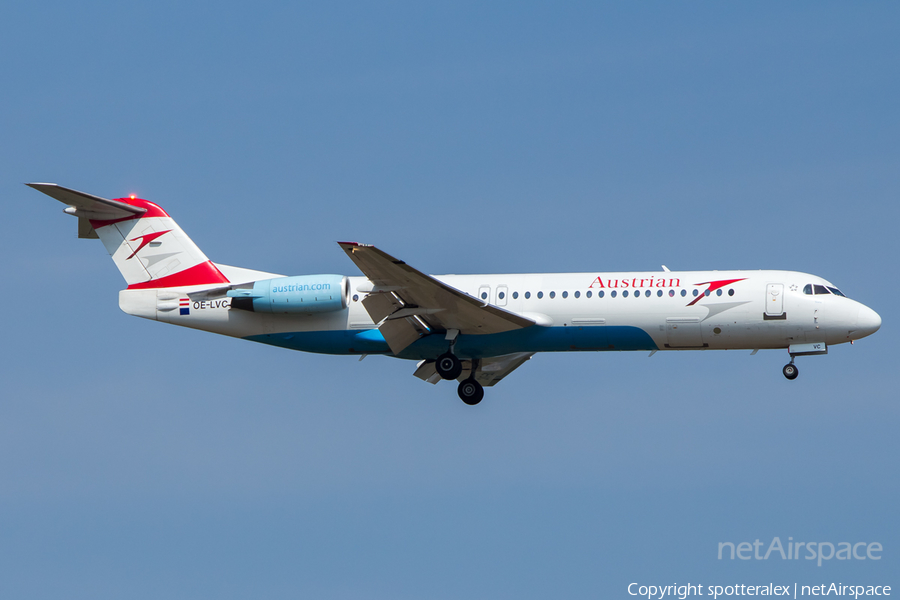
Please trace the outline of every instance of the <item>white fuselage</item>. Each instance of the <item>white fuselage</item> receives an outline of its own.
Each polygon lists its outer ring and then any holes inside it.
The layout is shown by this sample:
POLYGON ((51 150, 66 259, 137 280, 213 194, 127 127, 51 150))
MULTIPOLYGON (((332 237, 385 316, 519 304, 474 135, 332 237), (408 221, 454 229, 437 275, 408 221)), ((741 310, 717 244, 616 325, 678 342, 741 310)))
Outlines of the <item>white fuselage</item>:
MULTIPOLYGON (((458 344, 460 356, 479 358, 515 352, 625 350, 751 349, 782 348, 809 343, 840 344, 872 334, 880 325, 878 314, 858 302, 834 293, 810 294, 803 291, 815 286, 834 289, 830 283, 815 275, 786 271, 710 271, 666 272, 452 275, 434 276, 439 280, 478 299, 534 320, 537 325, 510 333, 462 336, 458 344)), ((391 353, 360 301, 371 286, 365 277, 349 277, 346 309, 320 314, 263 314, 230 309, 229 297, 202 299, 195 294, 209 285, 179 290, 125 290, 120 293, 120 305, 125 312, 170 323, 305 351, 342 354, 391 353), (186 315, 178 308, 189 307, 186 315)), ((431 358, 445 346, 442 335, 427 335, 398 356, 405 358, 431 358)))

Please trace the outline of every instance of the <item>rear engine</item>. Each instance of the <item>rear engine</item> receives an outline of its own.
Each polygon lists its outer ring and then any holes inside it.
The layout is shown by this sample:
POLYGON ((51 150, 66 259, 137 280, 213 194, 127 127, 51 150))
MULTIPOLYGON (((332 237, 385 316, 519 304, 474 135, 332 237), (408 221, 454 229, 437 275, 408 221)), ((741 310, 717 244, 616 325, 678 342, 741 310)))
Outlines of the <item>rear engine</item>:
POLYGON ((252 287, 228 290, 227 295, 232 298, 231 309, 245 310, 255 312, 281 314, 316 313, 338 311, 346 308, 349 285, 347 278, 340 275, 305 275, 301 276, 283 277, 253 282, 252 287))

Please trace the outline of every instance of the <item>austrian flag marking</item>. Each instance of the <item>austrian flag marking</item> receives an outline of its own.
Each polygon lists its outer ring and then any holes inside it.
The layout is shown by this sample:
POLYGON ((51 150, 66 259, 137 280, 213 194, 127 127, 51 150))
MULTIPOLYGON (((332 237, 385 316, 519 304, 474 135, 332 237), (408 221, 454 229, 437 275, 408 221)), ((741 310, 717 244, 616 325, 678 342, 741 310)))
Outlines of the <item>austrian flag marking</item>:
POLYGON ((190 298, 181 298, 179 301, 179 305, 180 315, 190 315, 190 298))

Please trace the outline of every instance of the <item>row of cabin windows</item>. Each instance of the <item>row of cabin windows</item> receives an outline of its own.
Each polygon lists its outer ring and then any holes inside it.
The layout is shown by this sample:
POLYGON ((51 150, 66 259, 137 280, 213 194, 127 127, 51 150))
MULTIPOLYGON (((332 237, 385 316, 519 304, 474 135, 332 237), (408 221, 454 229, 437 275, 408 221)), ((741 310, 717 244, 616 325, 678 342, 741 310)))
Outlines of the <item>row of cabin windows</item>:
POLYGON ((815 284, 806 284, 802 292, 807 295, 827 295, 832 294, 844 297, 844 295, 841 291, 834 287, 815 284))
MULTIPOLYGON (((602 298, 606 295, 604 290, 600 290, 596 292, 597 298, 602 298)), ((613 290, 609 292, 610 297, 616 298, 618 294, 618 290, 613 290)), ((488 292, 481 292, 481 300, 488 300, 488 292)), ((668 296, 675 297, 677 292, 673 289, 668 290, 668 296)), ((651 297, 652 291, 646 289, 643 293, 645 297, 651 297)), ((636 298, 641 296, 641 291, 634 291, 630 293, 636 298)), ((630 292, 624 289, 621 293, 622 297, 629 297, 630 292)), ((576 299, 581 297, 581 291, 576 291, 572 294, 576 299)), ((679 294, 683 297, 687 296, 688 292, 686 289, 682 289, 679 294)), ((519 299, 519 292, 516 291, 511 294, 513 299, 519 299)), ((535 295, 539 299, 544 298, 544 292, 540 291, 535 295)), ((663 290, 657 290, 656 297, 663 297, 664 293, 663 290)), ((524 292, 524 299, 531 299, 531 292, 524 292)), ((566 290, 561 293, 561 298, 568 298, 569 294, 566 290)), ((550 291, 548 295, 552 299, 556 297, 556 291, 550 291)), ((590 290, 585 293, 585 297, 590 298, 594 295, 590 290)), ((501 300, 505 298, 505 293, 501 291, 497 296, 501 300)), ((699 290, 694 289, 691 294, 696 297, 700 294, 699 290)), ((726 293, 730 296, 734 295, 734 289, 728 289, 726 293)), ((719 289, 715 291, 717 296, 722 296, 723 290, 719 289)), ((708 296, 711 294, 710 290, 706 290, 703 295, 708 296)))
MULTIPOLYGON (((834 287, 815 284, 806 284, 803 289, 803 295, 828 295, 832 294, 843 297, 845 296, 840 290, 834 287)), ((604 289, 596 292, 598 298, 602 298, 606 295, 604 289)), ((481 292, 481 300, 488 300, 488 292, 481 292)), ((500 300, 505 299, 506 293, 501 291, 497 293, 500 300)), ((679 294, 684 298, 689 292, 685 289, 681 289, 679 294)), ((644 290, 644 296, 649 298, 652 294, 651 290, 644 290)), ((641 291, 632 291, 633 297, 641 297, 641 291)), ((589 290, 584 293, 587 298, 592 298, 593 292, 589 290)), ((668 295, 673 298, 676 294, 676 290, 670 289, 668 295)), ((610 297, 617 298, 617 290, 610 291, 610 297)), ((629 291, 624 289, 621 293, 623 297, 629 297, 629 291)), ((519 299, 519 292, 512 292, 512 299, 519 299)), ((540 290, 536 295, 538 299, 543 299, 544 293, 540 290)), ((548 296, 552 299, 556 297, 556 291, 550 291, 548 296)), ((573 295, 576 299, 581 297, 581 291, 575 291, 573 295)), ((531 292, 524 292, 524 299, 531 299, 531 292)), ((561 293, 562 298, 569 298, 568 290, 561 293)), ((717 296, 722 296, 723 290, 718 288, 715 292, 717 296)), ((664 294, 663 290, 657 290, 656 295, 661 298, 664 294)), ((727 295, 734 296, 734 290, 728 288, 727 295)), ((699 290, 695 289, 691 293, 695 297, 699 295, 699 290)), ((706 297, 711 294, 710 289, 703 292, 706 297)), ((353 300, 358 301, 358 295, 353 295, 353 300)))
MULTIPOLYGON (((599 299, 605 297, 605 290, 600 290, 595 293, 599 299)), ((675 297, 677 292, 673 289, 668 290, 668 297, 675 297)), ((482 300, 488 300, 488 292, 482 292, 480 296, 482 300)), ((680 296, 684 297, 688 295, 687 289, 680 289, 680 296)), ((584 294, 587 299, 593 297, 593 292, 589 290, 584 294)), ((618 294, 617 290, 613 290, 608 294, 614 299, 618 294)), ((505 298, 506 294, 502 291, 498 293, 498 297, 501 301, 505 298)), ((641 296, 641 291, 634 291, 630 294, 637 298, 641 296)), ((622 297, 629 297, 630 293, 627 289, 621 292, 622 297)), ((644 290, 644 297, 651 297, 652 293, 651 290, 644 290)), ((513 299, 519 299, 519 292, 515 291, 511 294, 513 299)), ((539 299, 543 299, 544 293, 540 290, 535 296, 539 299)), ((576 299, 581 297, 581 291, 576 291, 572 294, 576 299)), ((695 289, 691 292, 694 297, 701 295, 699 290, 695 289)), ((530 291, 524 293, 524 299, 530 299, 532 295, 530 291)), ((562 298, 568 298, 569 294, 568 291, 564 291, 560 294, 562 298)), ((663 297, 664 293, 663 290, 657 290, 656 297, 663 297)), ((550 291, 548 295, 552 299, 556 297, 556 291, 550 291)), ((723 290, 719 289, 714 292, 718 296, 723 296, 723 290)), ((727 289, 728 296, 734 296, 734 289, 727 289)), ((710 296, 711 292, 708 289, 703 292, 704 296, 710 296)), ((839 291, 834 288, 828 288, 833 290, 837 294, 843 296, 839 291)), ((353 301, 358 301, 358 295, 354 294, 353 301)), ((804 293, 812 293, 807 291, 808 286, 804 289, 804 293)), ((816 291, 817 294, 822 293, 828 293, 827 291, 823 292, 816 291)), ((817 289, 824 286, 816 286, 817 289)))

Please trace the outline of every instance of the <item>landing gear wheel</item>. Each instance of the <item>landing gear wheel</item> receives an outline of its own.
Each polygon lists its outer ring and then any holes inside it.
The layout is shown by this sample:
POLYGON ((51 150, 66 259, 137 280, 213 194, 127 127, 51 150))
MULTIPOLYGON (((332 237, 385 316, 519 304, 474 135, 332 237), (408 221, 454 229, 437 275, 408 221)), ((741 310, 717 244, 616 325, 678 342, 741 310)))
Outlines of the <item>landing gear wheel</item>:
POLYGON ((448 352, 439 356, 435 363, 435 369, 442 379, 449 380, 457 379, 460 375, 462 371, 462 363, 456 356, 448 352))
POLYGON ((785 377, 789 380, 793 380, 797 378, 799 374, 799 370, 793 363, 789 363, 783 367, 783 373, 785 377))
POLYGON ((473 379, 469 378, 461 382, 458 387, 458 394, 464 403, 471 406, 477 405, 483 398, 484 392, 482 385, 473 379))

